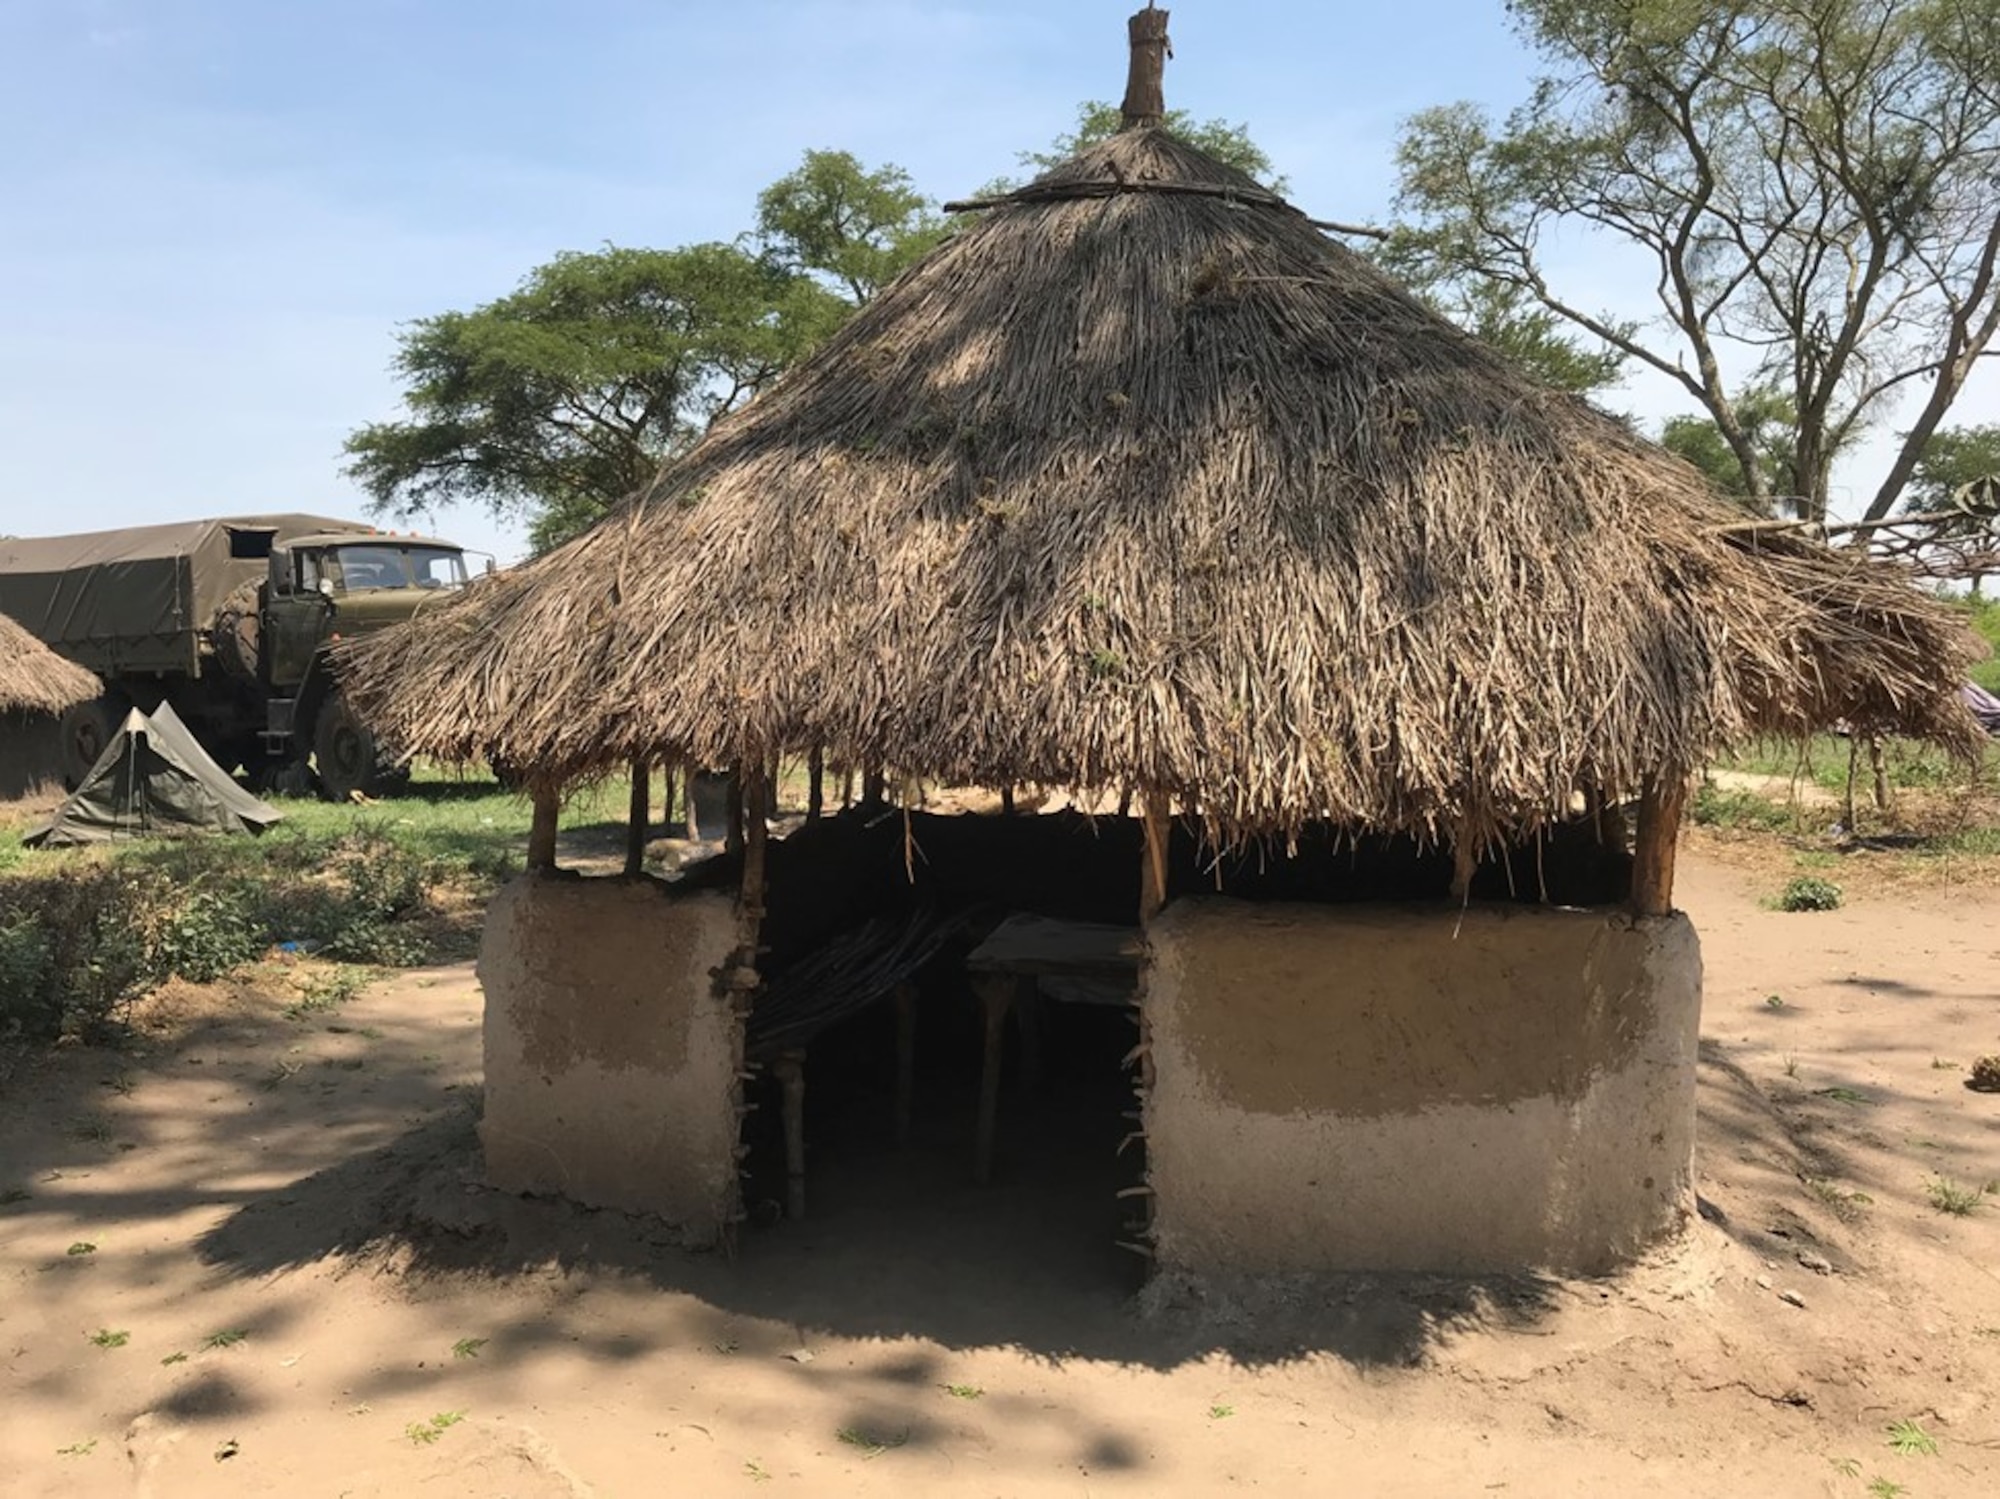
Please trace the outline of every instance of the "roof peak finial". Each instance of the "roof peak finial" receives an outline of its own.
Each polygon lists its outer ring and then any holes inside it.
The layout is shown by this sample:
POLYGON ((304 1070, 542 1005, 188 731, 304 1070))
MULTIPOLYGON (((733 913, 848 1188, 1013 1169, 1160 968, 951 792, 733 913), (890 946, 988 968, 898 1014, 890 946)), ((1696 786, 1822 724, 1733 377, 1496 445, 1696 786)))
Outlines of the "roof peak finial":
POLYGON ((1169 12, 1149 2, 1146 9, 1132 16, 1128 24, 1131 52, 1128 86, 1122 107, 1124 129, 1163 123, 1166 113, 1163 85, 1165 60, 1173 55, 1168 30, 1169 12))

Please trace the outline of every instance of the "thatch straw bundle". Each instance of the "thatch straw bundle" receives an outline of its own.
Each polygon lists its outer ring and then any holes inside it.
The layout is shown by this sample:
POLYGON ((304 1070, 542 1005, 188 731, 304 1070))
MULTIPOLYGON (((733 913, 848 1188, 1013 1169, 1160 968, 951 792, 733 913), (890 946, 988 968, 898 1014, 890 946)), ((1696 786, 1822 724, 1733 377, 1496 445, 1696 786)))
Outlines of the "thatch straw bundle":
POLYGON ((807 751, 965 783, 1147 788, 1193 804, 1230 835, 1292 829, 1309 820, 1490 839, 1561 814, 1578 788, 1624 793, 1754 733, 1801 734, 1838 720, 1965 745, 1972 731, 1953 694, 1966 648, 1948 613, 1886 569, 1803 542, 1728 534, 1734 513, 1694 473, 1581 401, 1540 388, 1245 177, 1154 128, 1135 128, 1086 153, 992 210, 895 284, 808 362, 587 535, 352 655, 357 690, 391 736, 415 751, 461 759, 493 752, 554 782, 660 756, 727 766, 807 751))
POLYGON ((98 695, 103 688, 94 675, 52 652, 41 641, 6 615, 0 615, 0 712, 57 714, 98 695))

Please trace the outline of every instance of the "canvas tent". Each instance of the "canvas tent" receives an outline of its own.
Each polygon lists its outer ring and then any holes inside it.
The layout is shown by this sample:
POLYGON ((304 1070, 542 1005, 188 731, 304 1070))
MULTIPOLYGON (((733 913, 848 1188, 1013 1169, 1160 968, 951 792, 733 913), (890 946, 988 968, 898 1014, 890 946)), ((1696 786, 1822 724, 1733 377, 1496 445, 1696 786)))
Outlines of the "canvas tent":
POLYGON ((258 833, 281 819, 282 814, 239 786, 206 753, 167 703, 150 715, 134 708, 111 744, 48 825, 23 840, 30 847, 75 845, 173 833, 258 833))

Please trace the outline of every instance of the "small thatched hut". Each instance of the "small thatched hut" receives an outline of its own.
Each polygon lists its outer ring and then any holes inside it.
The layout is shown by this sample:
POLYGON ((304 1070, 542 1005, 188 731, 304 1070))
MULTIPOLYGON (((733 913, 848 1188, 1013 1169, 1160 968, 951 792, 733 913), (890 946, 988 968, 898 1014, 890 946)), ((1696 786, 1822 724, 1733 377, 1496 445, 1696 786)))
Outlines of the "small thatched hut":
POLYGON ((93 674, 61 657, 9 617, 0 614, 0 797, 17 797, 58 775, 59 714, 96 697, 103 689, 93 674))
POLYGON ((885 872, 930 900, 1144 923, 1139 994, 1149 1250, 1178 1266, 1600 1266, 1680 1223, 1689 1203, 1699 951, 1670 894, 1684 782, 1720 745, 1833 724, 1970 743, 1956 696, 1962 632, 1890 570, 1746 525, 1694 472, 1580 400, 1539 387, 1263 188, 1160 128, 1165 11, 1136 16, 1127 130, 999 201, 862 311, 832 342, 589 534, 353 656, 358 690, 392 739, 424 754, 504 757, 540 789, 535 863, 551 860, 556 791, 637 761, 739 767, 749 810, 739 901, 531 881, 506 895, 488 925, 488 1151, 496 1177, 723 1223, 736 1211, 736 1104, 745 1019, 817 951, 892 905, 885 872), (768 766, 806 754, 948 783, 1126 792, 1142 810, 1067 846, 1027 816, 960 829, 905 816, 888 846, 808 832, 765 851, 768 766))

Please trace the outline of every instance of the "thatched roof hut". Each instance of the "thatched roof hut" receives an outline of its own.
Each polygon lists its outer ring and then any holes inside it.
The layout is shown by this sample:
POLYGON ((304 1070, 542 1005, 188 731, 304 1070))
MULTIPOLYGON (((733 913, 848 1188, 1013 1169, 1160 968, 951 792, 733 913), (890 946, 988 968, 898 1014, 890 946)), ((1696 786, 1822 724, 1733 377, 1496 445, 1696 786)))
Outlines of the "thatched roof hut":
POLYGON ((94 675, 50 651, 42 642, 10 618, 0 614, 0 712, 56 715, 99 694, 103 688, 94 675))
POLYGON ((1193 806, 1226 835, 1292 830, 1309 820, 1489 841, 1562 815, 1579 787, 1626 794, 1753 734, 1798 735, 1838 722, 1964 744, 1971 730, 1955 699, 1963 632, 1896 572, 1806 541, 1755 533, 1694 471, 1580 399, 1543 388, 1247 177, 1143 121, 995 204, 857 315, 830 343, 585 536, 353 656, 361 693, 399 743, 445 758, 495 753, 558 782, 658 756, 722 766, 809 752, 964 783, 1144 788, 1193 806))
POLYGON ((983 1019, 977 1091, 977 1179, 991 1170, 1010 1005, 1028 1033, 1051 978, 1131 994, 1141 1038, 1129 1052, 1147 1168, 1127 1246, 1176 1268, 1602 1269, 1656 1242, 1689 1216, 1701 959, 1690 922, 1672 911, 1673 856, 1687 773, 1729 740, 1847 723, 1970 745, 1973 726, 1954 695, 1964 632, 1892 570, 1751 526, 1690 469, 1579 400, 1542 389, 1265 190, 1159 129, 1166 12, 1132 19, 1135 69, 1125 132, 999 202, 892 286, 768 394, 577 541, 351 653, 352 685, 387 737, 418 753, 509 761, 536 789, 530 865, 552 867, 563 782, 660 759, 741 771, 742 849, 662 894, 636 881, 519 880, 489 912, 480 966, 488 997, 485 1135, 494 1184, 649 1209, 711 1237, 741 1219, 744 1090, 761 1058, 781 1087, 788 1213, 804 1211, 804 1023, 897 999, 899 1107, 907 1115, 916 1011, 976 994, 983 1019), (1144 815, 1080 829, 1056 817, 831 818, 766 848, 768 767, 783 754, 959 782, 1134 791, 1144 815), (912 979, 936 920, 962 922, 979 943, 927 997, 912 979), (1630 854, 1611 800, 1638 801, 1630 854))

